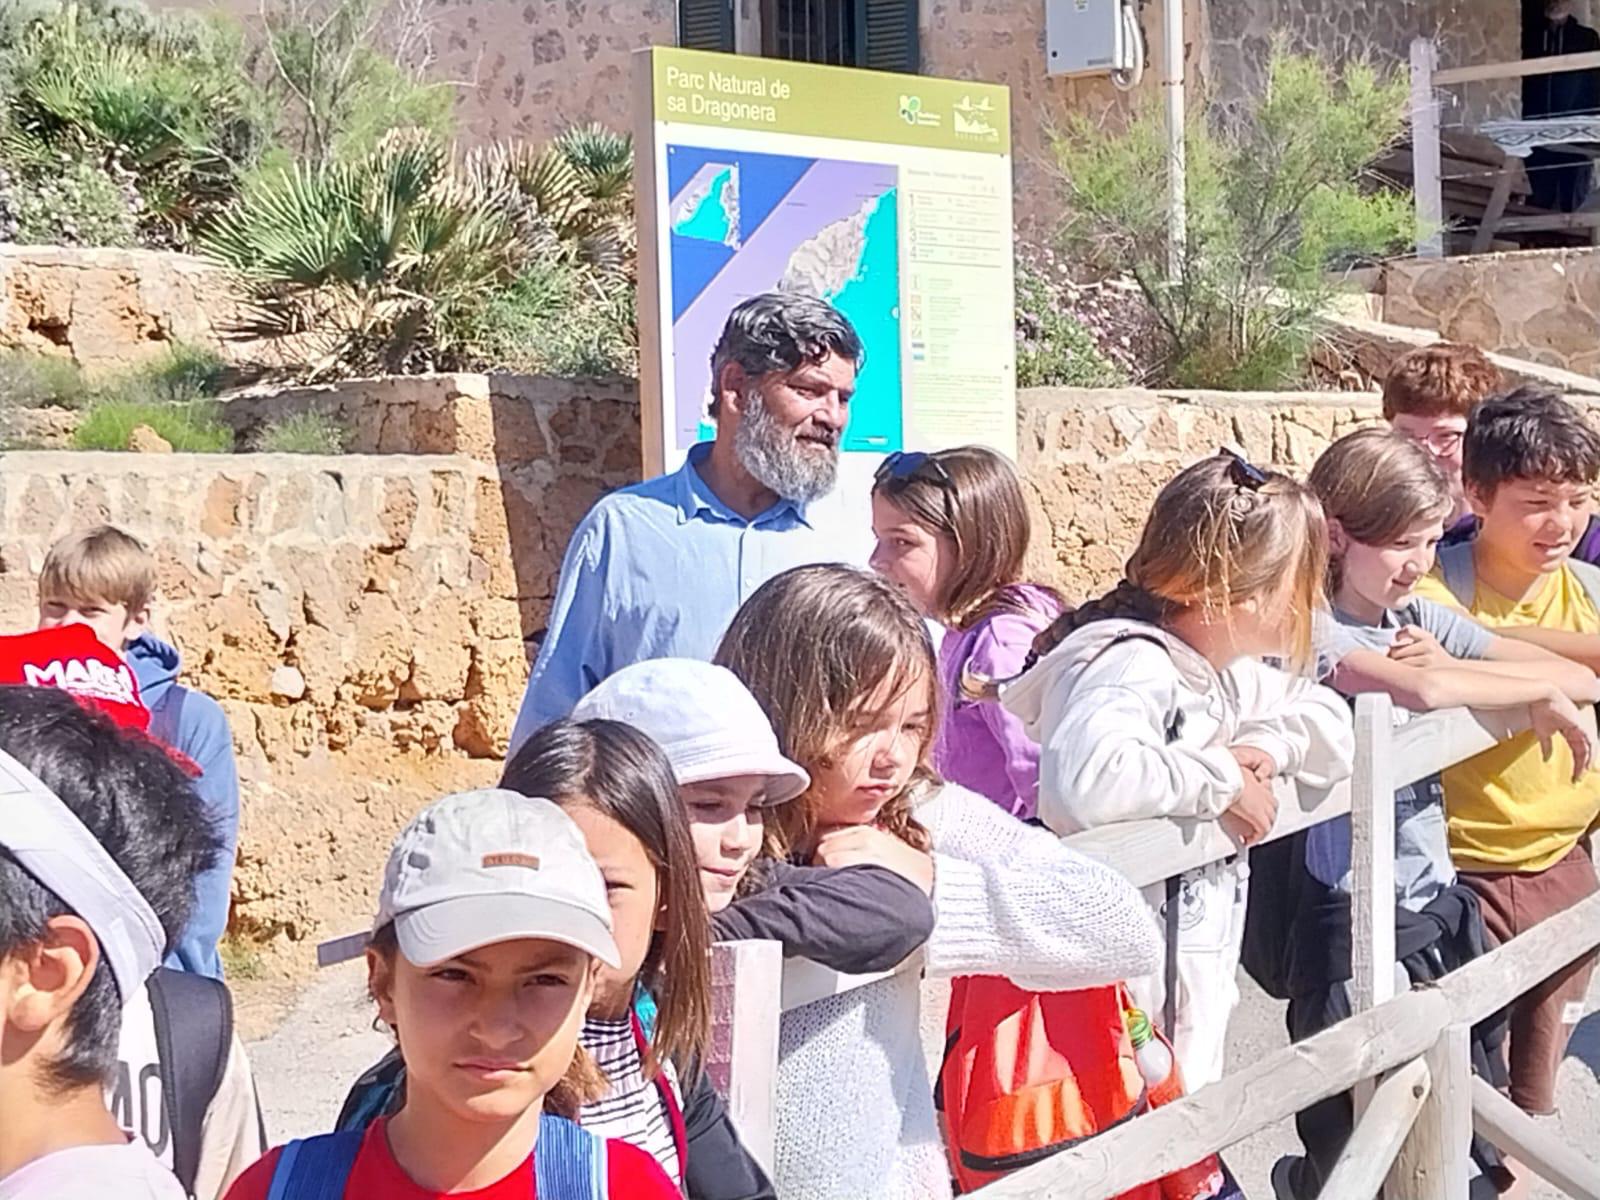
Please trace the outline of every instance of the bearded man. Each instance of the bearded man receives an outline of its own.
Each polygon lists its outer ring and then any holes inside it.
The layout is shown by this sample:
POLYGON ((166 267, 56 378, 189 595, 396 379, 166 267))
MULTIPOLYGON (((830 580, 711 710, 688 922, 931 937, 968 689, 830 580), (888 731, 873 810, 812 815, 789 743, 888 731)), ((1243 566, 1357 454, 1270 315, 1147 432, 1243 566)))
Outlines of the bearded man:
POLYGON ((680 470, 611 493, 598 501, 575 529, 565 555, 545 637, 512 732, 510 754, 541 726, 568 714, 578 700, 611 673, 639 661, 661 657, 710 658, 733 613, 765 581, 789 568, 839 557, 807 520, 807 505, 832 491, 837 473, 839 449, 864 348, 850 322, 828 303, 806 294, 775 292, 752 297, 731 312, 711 357, 711 414, 717 425, 715 441, 694 445, 680 470))

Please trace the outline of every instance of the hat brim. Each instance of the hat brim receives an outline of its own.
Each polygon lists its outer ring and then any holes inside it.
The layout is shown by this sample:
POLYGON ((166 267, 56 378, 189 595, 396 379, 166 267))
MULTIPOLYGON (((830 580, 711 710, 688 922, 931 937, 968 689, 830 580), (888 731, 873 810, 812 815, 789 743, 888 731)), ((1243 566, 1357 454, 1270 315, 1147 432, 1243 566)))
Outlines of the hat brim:
POLYGON ((555 900, 518 893, 473 895, 447 900, 397 915, 394 922, 399 949, 408 961, 423 968, 495 943, 523 939, 556 941, 583 951, 614 969, 620 967, 620 956, 614 937, 605 922, 589 910, 555 900))
POLYGON ((811 786, 811 778, 803 768, 780 754, 760 751, 735 751, 687 764, 675 764, 675 775, 680 785, 743 776, 764 777, 767 781, 763 806, 773 806, 791 801, 806 791, 811 786))

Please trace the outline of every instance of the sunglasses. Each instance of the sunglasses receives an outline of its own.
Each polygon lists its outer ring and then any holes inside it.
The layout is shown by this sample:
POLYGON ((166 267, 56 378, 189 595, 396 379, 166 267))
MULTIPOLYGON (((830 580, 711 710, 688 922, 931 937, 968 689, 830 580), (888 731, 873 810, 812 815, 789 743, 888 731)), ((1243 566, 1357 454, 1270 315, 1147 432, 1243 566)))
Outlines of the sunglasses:
POLYGON ((874 473, 874 487, 890 495, 896 494, 911 482, 924 482, 938 488, 942 495, 946 525, 951 532, 955 531, 953 496, 956 489, 955 482, 941 462, 930 453, 918 451, 896 451, 887 456, 874 473))
POLYGON ((1269 481, 1269 475, 1260 468, 1252 464, 1234 449, 1224 447, 1219 450, 1219 455, 1229 460, 1229 479, 1238 487, 1253 492, 1260 491, 1269 481))

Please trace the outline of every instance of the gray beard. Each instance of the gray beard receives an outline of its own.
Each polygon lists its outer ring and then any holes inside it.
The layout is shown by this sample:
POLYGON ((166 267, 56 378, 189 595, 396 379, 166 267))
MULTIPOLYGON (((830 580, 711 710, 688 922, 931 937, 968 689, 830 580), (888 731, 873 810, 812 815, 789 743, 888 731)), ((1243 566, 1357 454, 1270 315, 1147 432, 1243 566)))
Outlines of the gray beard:
POLYGON ((829 493, 835 485, 838 467, 837 445, 827 455, 807 453, 796 440, 793 431, 780 425, 767 410, 760 392, 752 388, 745 396, 742 416, 734 435, 734 452, 741 466, 759 483, 785 499, 804 504, 817 500, 829 493))

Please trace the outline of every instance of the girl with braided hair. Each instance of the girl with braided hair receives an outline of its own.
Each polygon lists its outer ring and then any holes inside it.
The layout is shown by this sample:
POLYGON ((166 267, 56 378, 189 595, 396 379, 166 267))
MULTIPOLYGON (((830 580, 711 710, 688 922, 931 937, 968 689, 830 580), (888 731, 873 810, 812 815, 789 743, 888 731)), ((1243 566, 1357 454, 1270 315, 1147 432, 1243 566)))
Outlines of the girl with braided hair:
POLYGON ((1131 985, 1146 1012, 1163 1015, 1191 1091, 1222 1077, 1227 1019, 1238 997, 1235 979, 1243 933, 1248 868, 1246 848, 1268 834, 1277 816, 1273 779, 1291 775, 1312 786, 1326 786, 1349 773, 1354 742, 1348 710, 1334 693, 1301 677, 1312 665, 1312 619, 1319 604, 1327 554, 1325 520, 1311 490, 1285 476, 1256 468, 1235 453, 1223 452, 1181 471, 1158 495, 1123 580, 1107 594, 1060 617, 1037 641, 1032 667, 1000 688, 1001 700, 1041 744, 1039 817, 1058 834, 1069 834, 1113 822, 1162 817, 1219 822, 1238 844, 1239 854, 1146 889, 1146 898, 1162 919, 1167 945, 1167 971, 1131 985), (1287 671, 1264 664, 1267 657, 1286 663, 1287 671))

